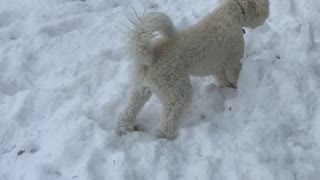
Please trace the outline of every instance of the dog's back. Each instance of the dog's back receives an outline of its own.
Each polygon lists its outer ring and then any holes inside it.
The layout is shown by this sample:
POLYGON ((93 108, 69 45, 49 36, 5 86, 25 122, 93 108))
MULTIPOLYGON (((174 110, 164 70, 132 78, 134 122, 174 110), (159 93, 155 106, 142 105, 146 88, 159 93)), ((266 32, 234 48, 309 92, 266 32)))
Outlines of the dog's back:
POLYGON ((131 33, 135 35, 131 39, 130 44, 133 48, 135 53, 133 57, 142 63, 150 65, 154 62, 161 61, 181 61, 178 59, 183 59, 181 64, 185 64, 191 74, 200 76, 204 76, 208 75, 220 67, 221 62, 227 62, 230 56, 240 58, 238 54, 243 54, 243 49, 244 43, 242 35, 242 27, 246 26, 254 28, 264 22, 269 13, 268 0, 225 0, 224 3, 217 8, 212 12, 204 17, 196 24, 183 30, 177 32, 174 27, 172 22, 168 16, 162 13, 152 12, 140 19, 140 23, 134 23, 136 29, 131 33), (154 40, 154 32, 160 32, 160 37, 154 40), (169 59, 170 54, 175 54, 173 59, 169 59), (249 19, 252 22, 248 23, 249 19))

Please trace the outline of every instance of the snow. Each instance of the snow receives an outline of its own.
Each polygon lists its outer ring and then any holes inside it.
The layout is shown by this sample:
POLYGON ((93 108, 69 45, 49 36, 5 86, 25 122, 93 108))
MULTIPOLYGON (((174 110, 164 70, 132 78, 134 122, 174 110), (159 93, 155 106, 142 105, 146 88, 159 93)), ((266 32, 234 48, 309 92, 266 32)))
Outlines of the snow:
POLYGON ((133 14, 133 8, 140 12, 144 10, 155 10, 167 13, 179 28, 187 27, 206 14, 219 4, 219 0, 206 1, 180 0, 173 1, 121 0, 0 0, 0 180, 125 180, 129 179, 182 180, 238 180, 242 179, 247 180, 318 180, 320 175, 320 24, 320 2, 316 0, 303 1, 295 0, 271 0, 271 13, 266 23, 256 30, 246 29, 246 52, 238 84, 239 88, 235 91, 231 89, 220 89, 212 85, 210 78, 193 78, 194 96, 192 107, 187 111, 180 128, 178 137, 174 142, 155 138, 153 134, 160 121, 161 104, 154 96, 139 116, 139 121, 145 128, 145 132, 136 132, 123 137, 116 136, 114 130, 117 115, 126 103, 127 93, 130 82, 131 61, 127 56, 125 48, 128 17, 133 14))

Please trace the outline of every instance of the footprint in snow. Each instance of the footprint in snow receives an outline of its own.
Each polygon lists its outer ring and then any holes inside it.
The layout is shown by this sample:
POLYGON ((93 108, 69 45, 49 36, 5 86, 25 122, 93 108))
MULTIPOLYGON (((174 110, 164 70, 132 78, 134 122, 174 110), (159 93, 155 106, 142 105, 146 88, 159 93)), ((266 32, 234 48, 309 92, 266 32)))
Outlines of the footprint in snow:
POLYGON ((65 0, 65 2, 85 2, 87 0, 65 0))
POLYGON ((32 117, 34 110, 34 99, 30 92, 29 94, 28 92, 26 93, 21 94, 21 101, 19 107, 18 106, 15 112, 15 118, 17 122, 20 126, 21 127, 28 127, 32 121, 30 121, 34 118, 32 117))
POLYGON ((18 15, 16 12, 12 11, 3 11, 1 12, 0 13, 0 39, 7 40, 14 40, 18 39, 21 35, 22 33, 22 29, 24 29, 22 25, 20 20, 21 20, 22 16, 18 15))
POLYGON ((68 33, 81 29, 83 29, 90 26, 94 21, 94 19, 89 17, 76 17, 78 18, 73 18, 65 20, 60 21, 55 23, 44 26, 40 29, 40 33, 46 34, 50 37, 56 37, 61 36, 67 33, 68 33))
POLYGON ((58 167, 52 164, 42 164, 40 168, 40 175, 39 179, 44 179, 48 180, 59 179, 62 175, 62 174, 58 167))
POLYGON ((301 27, 298 39, 299 42, 298 45, 301 49, 308 50, 312 49, 313 48, 315 43, 314 40, 312 29, 309 23, 306 21, 305 23, 304 21, 301 27))
POLYGON ((21 156, 27 153, 29 153, 33 154, 38 152, 40 148, 38 144, 33 141, 27 141, 29 142, 25 142, 21 147, 16 148, 17 150, 17 156, 21 156))
POLYGON ((104 153, 100 150, 95 150, 91 155, 87 165, 87 170, 91 179, 98 180, 102 179, 106 179, 105 175, 106 176, 107 175, 105 172, 106 166, 105 168, 106 161, 107 161, 103 155, 104 153))
POLYGON ((315 65, 313 69, 314 69, 314 73, 320 78, 320 65, 315 65))
POLYGON ((9 26, 13 23, 18 19, 19 19, 19 17, 16 12, 12 11, 3 11, 1 12, 0 13, 0 28, 8 27, 9 26))

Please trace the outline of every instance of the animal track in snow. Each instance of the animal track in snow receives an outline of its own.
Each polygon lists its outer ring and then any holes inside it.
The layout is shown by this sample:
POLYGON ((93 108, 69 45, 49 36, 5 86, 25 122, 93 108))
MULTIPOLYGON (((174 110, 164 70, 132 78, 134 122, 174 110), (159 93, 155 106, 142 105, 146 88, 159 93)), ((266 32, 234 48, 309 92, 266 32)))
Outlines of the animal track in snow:
POLYGON ((19 16, 15 13, 17 12, 11 11, 3 11, 1 12, 0 13, 0 28, 6 27, 12 24, 15 20, 19 18, 19 16))
POLYGON ((56 179, 62 176, 62 174, 58 168, 58 167, 55 166, 51 164, 43 164, 41 167, 41 179, 56 179))
POLYGON ((301 27, 299 36, 298 40, 299 38, 299 43, 298 43, 301 48, 304 49, 309 50, 314 47, 314 43, 315 45, 313 38, 314 40, 312 29, 310 26, 311 25, 307 22, 304 22, 301 27))
POLYGON ((21 92, 17 95, 20 96, 20 101, 19 106, 16 107, 14 115, 14 118, 20 127, 28 127, 31 123, 33 119, 34 109, 34 99, 30 92, 26 91, 27 92, 21 92))
POLYGON ((314 66, 313 70, 314 68, 314 72, 320 79, 320 65, 318 65, 314 66))
POLYGON ((17 154, 19 155, 19 152, 28 153, 29 153, 33 154, 38 152, 40 148, 38 144, 33 141, 29 141, 25 142, 22 146, 17 148, 17 150, 19 150, 17 154))
POLYGON ((73 18, 65 20, 52 24, 44 26, 40 29, 40 33, 41 32, 48 35, 50 37, 54 37, 61 36, 67 33, 88 27, 89 26, 94 22, 92 18, 88 17, 76 17, 78 18, 73 18))
POLYGON ((103 152, 102 154, 101 150, 96 150, 94 151, 93 151, 88 162, 87 166, 87 170, 92 180, 93 179, 106 179, 106 174, 101 172, 104 172, 106 161, 105 157, 103 157, 103 152))
POLYGON ((21 20, 22 16, 17 14, 15 11, 3 11, 1 12, 0 13, 0 40, 15 40, 19 38, 20 37, 22 33, 22 29, 24 29, 24 27, 22 27, 21 20))

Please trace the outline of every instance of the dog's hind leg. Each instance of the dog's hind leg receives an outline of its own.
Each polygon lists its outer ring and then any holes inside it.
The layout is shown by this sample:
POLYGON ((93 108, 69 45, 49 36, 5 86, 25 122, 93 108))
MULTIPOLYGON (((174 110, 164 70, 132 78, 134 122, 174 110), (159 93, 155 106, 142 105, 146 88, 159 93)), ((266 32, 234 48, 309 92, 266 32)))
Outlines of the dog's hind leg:
POLYGON ((185 110, 191 102, 192 98, 192 88, 188 74, 183 77, 179 77, 179 79, 172 79, 167 81, 159 86, 160 98, 163 104, 162 123, 159 129, 157 130, 156 135, 158 138, 162 138, 173 139, 176 137, 176 131, 178 127, 180 117, 185 110))
POLYGON ((120 135, 124 135, 128 132, 134 131, 135 129, 135 123, 137 114, 140 112, 144 105, 150 98, 152 94, 149 88, 148 87, 144 87, 140 85, 136 85, 130 90, 129 101, 123 112, 118 116, 117 129, 117 133, 120 135))

